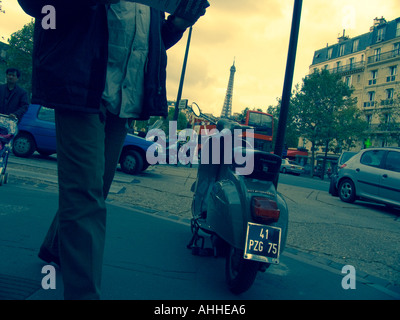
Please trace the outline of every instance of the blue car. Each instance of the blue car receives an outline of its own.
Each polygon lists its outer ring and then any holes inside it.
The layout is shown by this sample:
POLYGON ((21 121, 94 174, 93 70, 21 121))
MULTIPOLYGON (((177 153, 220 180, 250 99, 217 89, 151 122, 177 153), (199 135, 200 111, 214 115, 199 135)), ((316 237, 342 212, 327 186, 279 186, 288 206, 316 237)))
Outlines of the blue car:
MULTIPOLYGON (((48 108, 38 105, 31 104, 18 125, 19 132, 13 141, 13 145, 12 149, 14 154, 19 157, 30 157, 36 151, 42 155, 47 156, 56 153, 55 115, 53 109, 48 108)), ((137 174, 147 169, 150 164, 146 161, 146 151, 154 142, 148 141, 132 134, 128 134, 125 139, 122 152, 119 161, 123 172, 130 174, 137 174)))

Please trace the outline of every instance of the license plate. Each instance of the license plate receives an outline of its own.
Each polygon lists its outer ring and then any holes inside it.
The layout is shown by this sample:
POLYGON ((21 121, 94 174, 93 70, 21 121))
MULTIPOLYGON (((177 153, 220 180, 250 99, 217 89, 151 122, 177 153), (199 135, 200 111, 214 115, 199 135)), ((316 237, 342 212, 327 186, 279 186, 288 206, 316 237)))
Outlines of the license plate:
POLYGON ((249 222, 247 226, 246 246, 244 252, 244 258, 246 259, 269 263, 278 264, 279 262, 279 258, 281 238, 281 228, 273 227, 249 222))

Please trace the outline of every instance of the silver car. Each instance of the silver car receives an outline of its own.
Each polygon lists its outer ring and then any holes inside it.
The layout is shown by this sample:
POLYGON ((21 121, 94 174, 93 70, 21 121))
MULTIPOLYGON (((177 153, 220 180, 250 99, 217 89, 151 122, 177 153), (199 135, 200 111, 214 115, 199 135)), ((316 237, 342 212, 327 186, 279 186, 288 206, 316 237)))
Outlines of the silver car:
POLYGON ((280 170, 280 172, 285 173, 292 173, 296 175, 301 175, 299 174, 304 173, 304 168, 296 163, 296 162, 286 159, 282 159, 280 170))
POLYGON ((338 174, 337 185, 339 196, 342 201, 350 203, 358 199, 362 199, 382 203, 390 207, 400 207, 400 148, 390 147, 385 148, 374 148, 364 149, 350 159, 339 169, 338 174))

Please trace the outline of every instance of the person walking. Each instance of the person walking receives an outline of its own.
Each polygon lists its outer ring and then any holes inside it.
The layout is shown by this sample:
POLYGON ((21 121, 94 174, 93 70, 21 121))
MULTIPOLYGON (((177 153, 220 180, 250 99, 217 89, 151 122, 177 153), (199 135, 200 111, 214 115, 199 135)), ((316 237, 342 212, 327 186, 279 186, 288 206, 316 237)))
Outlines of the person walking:
MULTIPOLYGON (((105 202, 112 180, 126 133, 128 119, 147 119, 153 115, 167 115, 167 106, 165 85, 166 77, 166 50, 180 39, 186 27, 192 24, 204 13, 207 1, 199 0, 196 4, 196 9, 189 10, 195 18, 187 22, 179 16, 171 15, 164 20, 164 13, 149 7, 135 5, 131 7, 116 0, 72 0, 68 1, 46 0, 17 0, 25 12, 36 17, 33 60, 33 102, 55 109, 56 124, 59 200, 59 208, 40 250, 39 257, 47 262, 54 262, 60 265, 63 277, 65 299, 100 299, 101 283, 106 224, 106 207, 105 202), (42 27, 42 6, 53 5, 56 13, 55 29, 42 27), (133 90, 138 88, 139 102, 133 110, 129 110, 132 101, 122 98, 128 87, 133 90), (141 48, 146 58, 142 59, 135 55, 136 43, 146 44, 147 48, 141 48), (139 70, 140 76, 133 81, 121 76, 139 70), (127 23, 126 19, 135 19, 127 23)), ((193 1, 182 0, 182 5, 193 6, 193 1)), ((187 12, 181 8, 178 12, 187 12)), ((150 4, 158 1, 150 0, 150 4)), ((147 4, 144 0, 139 3, 147 4)))
POLYGON ((29 101, 27 92, 19 86, 17 84, 21 74, 19 70, 15 68, 8 68, 6 71, 6 84, 0 86, 0 114, 8 115, 15 119, 19 122, 27 110, 29 105, 29 101))

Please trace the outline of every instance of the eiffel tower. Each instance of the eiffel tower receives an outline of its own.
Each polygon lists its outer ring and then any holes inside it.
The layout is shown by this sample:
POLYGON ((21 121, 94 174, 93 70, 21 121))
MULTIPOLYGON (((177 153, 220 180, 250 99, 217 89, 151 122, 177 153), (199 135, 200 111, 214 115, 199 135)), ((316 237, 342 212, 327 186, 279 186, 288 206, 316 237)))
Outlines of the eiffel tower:
POLYGON ((228 86, 226 93, 226 95, 223 107, 221 114, 221 118, 230 118, 232 115, 232 100, 233 92, 234 78, 236 70, 235 63, 235 59, 230 69, 230 74, 228 86))

